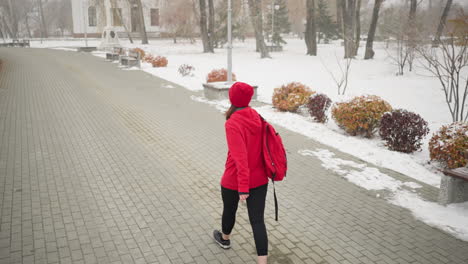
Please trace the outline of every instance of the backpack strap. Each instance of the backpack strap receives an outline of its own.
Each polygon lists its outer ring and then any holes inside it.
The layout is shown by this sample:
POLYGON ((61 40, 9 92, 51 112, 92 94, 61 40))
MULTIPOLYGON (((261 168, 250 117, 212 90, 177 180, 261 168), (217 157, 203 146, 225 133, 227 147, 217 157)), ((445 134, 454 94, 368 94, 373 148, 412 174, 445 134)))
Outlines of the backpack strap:
POLYGON ((273 184, 274 194, 275 211, 275 221, 278 221, 278 203, 276 194, 275 189, 274 181, 272 179, 273 184))

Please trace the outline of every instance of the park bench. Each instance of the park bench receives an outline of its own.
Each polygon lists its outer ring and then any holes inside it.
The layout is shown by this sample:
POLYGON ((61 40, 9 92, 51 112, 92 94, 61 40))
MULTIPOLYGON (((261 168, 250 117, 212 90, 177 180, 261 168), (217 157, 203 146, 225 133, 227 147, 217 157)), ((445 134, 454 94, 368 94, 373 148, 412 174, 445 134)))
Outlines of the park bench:
POLYGON ((12 42, 4 43, 0 44, 1 47, 30 47, 30 41, 25 39, 21 40, 17 39, 13 39, 12 42))
POLYGON ((24 47, 30 47, 30 41, 25 39, 21 40, 17 39, 14 39, 13 42, 13 46, 24 47))
POLYGON ((123 55, 123 49, 119 47, 113 47, 110 51, 106 53, 106 59, 111 61, 115 61, 119 60, 119 57, 122 53, 123 55))
POLYGON ((137 52, 132 50, 128 50, 126 55, 121 55, 120 58, 120 65, 128 67, 132 67, 135 66, 140 67, 141 60, 140 59, 140 53, 137 52))
MULTIPOLYGON (((442 179, 439 194, 439 203, 445 205, 451 203, 458 203, 468 201, 468 163, 467 166, 454 169, 446 169, 443 171, 444 175, 442 179)), ((464 154, 466 159, 468 159, 468 150, 464 154)))
POLYGON ((279 45, 266 45, 266 47, 269 53, 270 52, 279 52, 283 51, 283 47, 279 45))
POLYGON ((30 40, 28 40, 24 39, 23 41, 23 45, 22 43, 23 47, 27 47, 25 46, 30 47, 30 40))

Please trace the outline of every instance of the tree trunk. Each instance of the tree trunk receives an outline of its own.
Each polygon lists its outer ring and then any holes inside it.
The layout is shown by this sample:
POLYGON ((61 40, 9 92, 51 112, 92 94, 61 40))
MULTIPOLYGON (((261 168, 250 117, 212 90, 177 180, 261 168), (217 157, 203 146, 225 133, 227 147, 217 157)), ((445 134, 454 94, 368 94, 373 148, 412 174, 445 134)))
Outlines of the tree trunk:
POLYGON ((261 58, 270 58, 265 42, 263 34, 263 23, 261 5, 261 0, 248 0, 249 7, 251 20, 254 28, 257 44, 258 49, 261 54, 261 58))
POLYGON ((440 38, 445 27, 447 17, 451 7, 453 1, 451 0, 447 0, 446 4, 441 17, 439 23, 437 30, 436 35, 433 41, 433 46, 437 47, 440 43, 440 38))
POLYGON ((355 50, 354 43, 355 14, 356 4, 356 0, 340 0, 341 4, 343 27, 344 44, 345 54, 344 58, 353 58, 355 50))
POLYGON ((208 34, 209 42, 208 49, 209 47, 209 52, 214 53, 214 43, 215 35, 214 31, 215 23, 215 13, 213 0, 208 0, 209 17, 208 26, 208 34))
POLYGON ((42 30, 41 30, 43 39, 44 38, 48 38, 48 34, 46 24, 44 15, 43 10, 42 0, 38 0, 39 6, 40 15, 41 19, 42 30))
POLYGON ((18 21, 16 15, 15 8, 13 7, 12 0, 8 0, 9 9, 11 25, 11 29, 13 36, 13 38, 17 38, 18 36, 18 21))
POLYGON ((307 20, 306 21, 305 40, 307 48, 307 55, 316 56, 317 54, 317 39, 316 26, 315 5, 315 0, 307 0, 306 3, 307 20))
POLYGON ((373 49, 373 43, 375 35, 377 24, 378 21, 380 8, 383 1, 384 0, 375 0, 373 11, 372 18, 368 34, 366 45, 365 55, 364 58, 365 60, 373 58, 375 53, 373 49))
POLYGON ((408 39, 411 45, 413 44, 416 32, 415 25, 416 27, 416 16, 417 4, 417 0, 410 0, 410 9, 408 19, 408 30, 407 35, 408 33, 408 39))
POLYGON ((342 27, 343 27, 342 14, 342 5, 341 0, 336 0, 336 12, 337 24, 341 30, 343 30, 342 27))
MULTIPOLYGON (((129 31, 125 23, 124 22, 122 15, 120 12, 117 12, 118 16, 119 16, 119 20, 122 22, 122 26, 123 26, 129 40, 132 45, 133 43, 133 39, 130 32, 129 31)), ((110 0, 111 9, 112 8, 117 8, 118 4, 117 6, 116 0, 110 0)), ((107 19, 107 17, 105 17, 106 13, 105 11, 104 14, 104 19, 107 19)), ((105 5, 101 7, 104 9, 106 8, 105 5)), ((112 17, 114 15, 112 14, 108 14, 112 17)), ((99 2, 103 3, 105 2, 101 1, 103 2, 99 1, 99 2)), ((109 24, 108 26, 110 26, 109 24)), ((130 2, 129 3, 130 5, 130 2)))
MULTIPOLYGON (((148 41, 146 29, 144 18, 143 8, 141 0, 136 0, 138 11, 139 20, 140 28, 139 26, 140 33, 142 40, 142 44, 148 44, 148 41)), ((123 24, 126 24, 124 23, 126 22, 122 21, 123 24)))
POLYGON ((33 38, 32 37, 30 28, 29 23, 28 13, 26 13, 25 16, 25 25, 27 30, 28 36, 29 39, 33 38))
POLYGON ((4 33, 2 24, 0 22, 0 34, 2 38, 4 43, 6 42, 5 37, 5 33, 4 33))
POLYGON ((409 24, 410 26, 414 26, 415 24, 416 12, 417 4, 417 0, 411 0, 410 8, 409 19, 409 24))
POLYGON ((207 21, 206 4, 205 0, 199 0, 200 14, 200 29, 203 46, 203 52, 205 53, 210 52, 209 45, 209 40, 207 26, 207 21))
POLYGON ((355 45, 354 56, 356 56, 358 52, 359 48, 360 41, 361 27, 360 14, 361 4, 361 0, 357 0, 357 3, 355 17, 355 45))
POLYGON ((0 17, 2 18, 2 22, 4 27, 4 31, 6 31, 6 35, 8 35, 5 37, 13 38, 13 35, 8 25, 6 19, 5 21, 5 16, 0 17))

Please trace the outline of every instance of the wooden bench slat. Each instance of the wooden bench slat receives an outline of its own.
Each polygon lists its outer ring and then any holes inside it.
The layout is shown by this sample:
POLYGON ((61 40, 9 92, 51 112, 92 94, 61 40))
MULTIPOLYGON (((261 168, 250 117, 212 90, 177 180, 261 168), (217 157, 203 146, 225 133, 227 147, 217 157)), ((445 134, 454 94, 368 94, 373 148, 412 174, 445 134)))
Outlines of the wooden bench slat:
POLYGON ((462 179, 468 181, 468 167, 460 167, 462 168, 451 169, 447 169, 443 171, 444 174, 448 176, 450 176, 462 179))

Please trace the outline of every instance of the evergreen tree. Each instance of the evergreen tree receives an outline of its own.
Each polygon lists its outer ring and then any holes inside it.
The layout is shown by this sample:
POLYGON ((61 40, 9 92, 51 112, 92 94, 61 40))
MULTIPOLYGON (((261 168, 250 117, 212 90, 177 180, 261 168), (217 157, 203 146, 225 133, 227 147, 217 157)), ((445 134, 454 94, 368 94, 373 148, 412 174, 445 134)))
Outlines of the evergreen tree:
POLYGON ((338 26, 333 20, 330 14, 328 7, 328 1, 322 0, 318 0, 317 17, 317 22, 319 34, 318 35, 319 43, 321 39, 325 39, 325 41, 327 41, 336 37, 339 35, 338 30, 338 26))
POLYGON ((265 22, 265 31, 268 37, 270 36, 274 45, 279 45, 287 43, 282 39, 281 34, 285 34, 291 32, 291 25, 288 18, 288 12, 286 0, 273 0, 274 18, 273 19, 272 10, 271 2, 269 7, 266 11, 265 22), (280 7, 277 10, 274 6, 280 7), (272 24, 273 26, 273 32, 272 29, 272 24))

